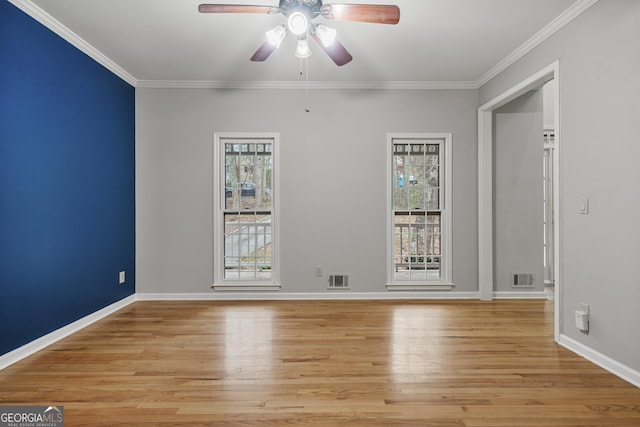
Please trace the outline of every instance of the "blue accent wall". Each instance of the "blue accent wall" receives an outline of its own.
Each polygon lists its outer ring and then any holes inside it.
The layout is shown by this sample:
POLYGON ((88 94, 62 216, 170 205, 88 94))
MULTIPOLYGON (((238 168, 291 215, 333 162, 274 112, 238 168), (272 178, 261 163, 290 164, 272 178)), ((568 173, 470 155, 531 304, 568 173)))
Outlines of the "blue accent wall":
POLYGON ((135 292, 135 89, 60 37, 6 1, 0 1, 0 354, 6 353, 128 296, 135 292), (118 272, 126 270, 126 284, 118 285, 118 272))

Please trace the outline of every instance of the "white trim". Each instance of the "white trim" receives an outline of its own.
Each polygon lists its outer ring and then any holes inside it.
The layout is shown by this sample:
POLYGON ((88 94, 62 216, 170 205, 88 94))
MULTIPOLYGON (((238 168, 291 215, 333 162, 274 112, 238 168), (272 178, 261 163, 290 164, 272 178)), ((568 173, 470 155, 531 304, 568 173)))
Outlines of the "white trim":
POLYGON ((599 352, 594 350, 563 334, 559 336, 558 343, 562 346, 575 353, 615 375, 637 387, 640 387, 640 372, 633 369, 599 352))
POLYGON ((437 286, 442 290, 450 289, 454 286, 451 282, 452 276, 452 237, 453 233, 452 226, 453 208, 452 185, 453 181, 452 174, 452 133, 407 133, 391 132, 387 134, 386 155, 386 193, 387 229, 386 249, 387 257, 387 290, 415 290, 419 289, 432 290, 437 286), (393 173, 392 169, 393 159, 393 151, 392 147, 396 139, 416 139, 420 140, 429 139, 443 140, 442 144, 444 145, 442 155, 444 159, 444 174, 444 194, 442 194, 442 210, 441 226, 443 231, 441 257, 442 262, 441 267, 442 278, 437 281, 424 281, 422 285, 417 281, 393 281, 394 266, 393 253, 393 235, 394 231, 392 198, 393 192, 393 173))
MULTIPOLYGON (((470 81, 451 82, 425 81, 309 81, 308 89, 315 90, 328 90, 332 89, 343 90, 455 90, 478 89, 477 83, 470 81)), ((210 89, 242 89, 249 90, 272 89, 297 89, 302 90, 307 88, 307 82, 303 81, 200 81, 170 80, 139 80, 136 87, 149 88, 210 89)))
POLYGON ((493 110, 498 108, 517 98, 527 92, 531 90, 539 87, 547 81, 553 79, 555 74, 559 68, 559 60, 556 60, 555 62, 535 73, 523 81, 502 93, 479 107, 479 111, 493 110))
POLYGON ((213 240, 214 244, 213 253, 213 281, 212 288, 219 290, 243 290, 247 291, 264 290, 276 291, 280 289, 280 262, 279 225, 280 200, 279 181, 279 156, 280 134, 276 132, 214 132, 213 137, 213 170, 219 172, 213 174, 213 240), (262 281, 258 280, 242 282, 224 279, 224 268, 220 254, 224 253, 224 238, 219 238, 217 230, 221 230, 224 221, 223 206, 224 195, 220 192, 224 178, 225 168, 219 166, 223 160, 223 148, 220 140, 225 138, 268 139, 272 139, 272 168, 271 177, 273 198, 271 211, 272 251, 271 279, 262 281))
MULTIPOLYGON (((560 64, 558 60, 523 81, 502 93, 478 108, 478 273, 478 291, 482 300, 491 300, 493 296, 493 159, 493 110, 497 109, 527 92, 540 86, 551 79, 556 79, 555 112, 558 126, 556 126, 557 155, 556 160, 558 165, 560 160, 560 128, 559 124, 560 104, 559 93, 560 87, 559 74, 560 64)), ((559 232, 560 228, 560 203, 557 202, 554 216, 556 239, 556 257, 560 252, 559 232)), ((559 201, 560 193, 560 175, 556 172, 554 183, 554 197, 559 201)), ((555 278, 556 288, 556 300, 560 306, 558 296, 560 263, 556 262, 555 278)), ((559 312, 556 308, 556 335, 559 330, 559 312)))
POLYGON ((555 123, 554 136, 553 177, 553 210, 552 214, 553 222, 554 259, 553 262, 554 266, 553 273, 554 293, 553 298, 556 302, 554 308, 554 337, 557 342, 560 336, 560 323, 561 311, 559 287, 561 280, 560 270, 561 262, 561 240, 559 230, 564 226, 561 224, 560 205, 560 155, 561 151, 560 142, 561 127, 560 114, 560 106, 561 102, 560 95, 560 83, 561 79, 559 62, 556 62, 554 68, 554 119, 555 123))
POLYGON ((104 318, 129 305, 137 300, 136 295, 134 294, 69 324, 50 333, 34 340, 12 351, 0 356, 0 370, 4 369, 9 366, 39 351, 84 328, 104 318))
POLYGON ((119 77, 134 87, 137 85, 138 81, 135 77, 79 36, 57 20, 31 1, 27 0, 8 0, 14 5, 41 24, 55 33, 81 51, 119 77))
POLYGON ((478 250, 479 290, 480 300, 490 300, 494 297, 493 288, 493 168, 492 162, 493 150, 493 111, 513 100, 530 90, 540 87, 546 82, 552 79, 556 82, 555 86, 554 103, 556 127, 555 131, 556 145, 556 159, 554 173, 554 203, 555 209, 553 214, 554 228, 554 262, 556 267, 554 271, 555 292, 554 323, 555 339, 558 340, 560 329, 560 318, 561 296, 559 290, 561 283, 561 273, 562 265, 560 261, 561 246, 560 237, 560 230, 562 225, 560 221, 560 180, 559 167, 561 151, 560 102, 560 66, 558 60, 484 104, 478 108, 478 250))
POLYGON ((225 301, 248 300, 252 301, 297 300, 414 300, 419 299, 423 300, 456 299, 478 299, 478 292, 404 292, 400 293, 390 292, 359 292, 339 291, 337 292, 291 293, 265 293, 229 292, 219 293, 215 292, 209 293, 147 293, 137 294, 137 300, 142 301, 189 300, 216 300, 225 301))
POLYGON ((419 291, 423 292, 444 291, 449 291, 454 288, 454 284, 444 283, 446 284, 434 284, 426 282, 423 284, 417 283, 408 282, 398 282, 385 284, 388 291, 419 291))
POLYGON ((524 56, 574 19, 595 4, 599 0, 578 0, 562 13, 512 52, 495 65, 476 81, 477 88, 481 87, 524 56))
POLYGON ((280 290, 281 286, 280 284, 272 284, 250 283, 221 283, 212 285, 212 288, 217 291, 278 291, 280 290))
POLYGON ((493 292, 493 299, 542 299, 547 300, 548 296, 546 292, 542 291, 525 291, 521 292, 513 291, 497 291, 493 292))

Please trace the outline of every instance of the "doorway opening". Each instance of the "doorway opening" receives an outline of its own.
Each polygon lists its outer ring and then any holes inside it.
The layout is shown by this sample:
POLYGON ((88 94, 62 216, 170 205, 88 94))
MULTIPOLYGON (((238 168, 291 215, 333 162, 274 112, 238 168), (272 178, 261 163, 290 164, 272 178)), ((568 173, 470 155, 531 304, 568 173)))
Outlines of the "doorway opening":
POLYGON ((493 147, 495 110, 500 108, 531 90, 539 89, 552 79, 554 83, 552 90, 553 96, 554 137, 555 148, 553 152, 554 156, 550 166, 553 177, 551 181, 552 191, 550 195, 553 208, 550 220, 553 226, 550 230, 552 235, 548 245, 552 246, 553 269, 549 271, 552 276, 549 281, 554 283, 554 328, 556 342, 559 338, 560 300, 560 272, 561 266, 559 260, 560 249, 559 232, 560 228, 559 215, 559 160, 560 156, 559 143, 560 139, 559 104, 559 62, 556 61, 478 108, 478 230, 479 254, 478 258, 479 278, 479 299, 484 300, 491 300, 494 296, 494 251, 495 247, 494 234, 494 151, 493 147))

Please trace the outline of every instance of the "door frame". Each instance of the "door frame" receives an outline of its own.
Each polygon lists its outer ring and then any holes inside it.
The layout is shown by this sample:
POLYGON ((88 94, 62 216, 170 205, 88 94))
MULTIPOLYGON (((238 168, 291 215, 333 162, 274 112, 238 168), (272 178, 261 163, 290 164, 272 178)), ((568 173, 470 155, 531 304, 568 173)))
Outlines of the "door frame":
POLYGON ((553 220, 555 225, 553 238, 554 248, 554 278, 555 284, 554 325, 555 341, 559 340, 559 330, 560 308, 561 304, 559 291, 562 266, 560 262, 560 206, 559 163, 561 147, 560 140, 560 88, 559 61, 557 60, 489 101, 478 108, 478 260, 479 282, 479 299, 488 301, 493 299, 494 266, 493 199, 493 118, 495 110, 531 90, 539 88, 549 80, 555 80, 554 103, 554 112, 556 147, 556 156, 553 168, 554 177, 553 188, 553 201, 554 207, 553 220))

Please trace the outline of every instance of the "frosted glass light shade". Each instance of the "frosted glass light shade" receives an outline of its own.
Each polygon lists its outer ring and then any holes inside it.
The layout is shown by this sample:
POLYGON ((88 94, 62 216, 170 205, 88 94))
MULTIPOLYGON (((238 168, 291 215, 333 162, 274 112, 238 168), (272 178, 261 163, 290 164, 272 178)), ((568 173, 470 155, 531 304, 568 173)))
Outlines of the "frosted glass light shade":
POLYGON ((307 58, 311 55, 311 50, 310 50, 308 42, 306 38, 303 38, 298 40, 296 49, 295 54, 295 56, 302 59, 307 58))
POLYGON ((266 33, 267 39, 270 44, 275 47, 278 48, 282 42, 286 35, 286 30, 283 25, 279 25, 266 33))
POLYGON ((316 34, 324 46, 324 47, 328 47, 332 45, 336 39, 337 32, 334 28, 328 27, 322 24, 318 24, 315 28, 316 34))

